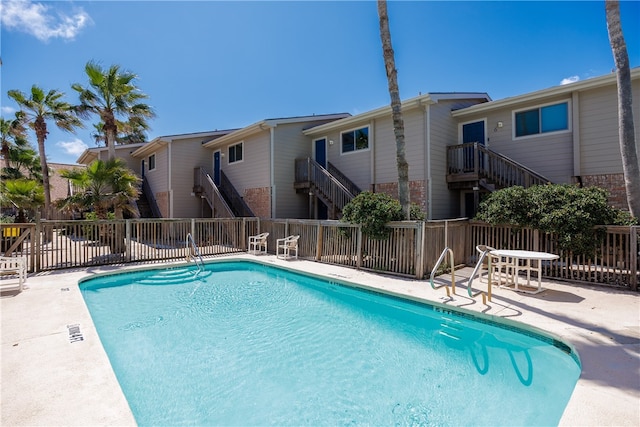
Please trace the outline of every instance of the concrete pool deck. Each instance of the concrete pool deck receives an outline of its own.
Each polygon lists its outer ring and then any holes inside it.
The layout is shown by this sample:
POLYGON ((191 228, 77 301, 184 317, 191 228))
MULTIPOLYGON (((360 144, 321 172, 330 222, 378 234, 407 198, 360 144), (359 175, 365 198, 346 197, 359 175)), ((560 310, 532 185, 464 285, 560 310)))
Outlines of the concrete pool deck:
MULTIPOLYGON (((0 425, 14 426, 37 425, 57 426, 116 425, 128 426, 136 424, 100 341, 78 287, 78 280, 93 274, 176 264, 175 263, 119 267, 107 266, 88 269, 41 273, 29 276, 26 289, 21 293, 3 291, 0 300, 1 324, 1 345, 0 425)), ((559 425, 602 426, 640 426, 640 294, 616 289, 543 280, 544 292, 536 295, 519 293, 493 286, 493 300, 484 306, 480 297, 469 299, 464 286, 459 286, 453 300, 445 304, 512 320, 549 332, 575 348, 582 362, 582 373, 559 425)), ((217 259, 248 259, 298 270, 410 297, 440 303, 444 302, 445 288, 433 290, 427 281, 397 278, 303 260, 283 261, 271 256, 237 255, 217 259)), ((470 267, 455 272, 458 281, 471 272, 470 267)), ((474 288, 487 289, 485 283, 474 288)))

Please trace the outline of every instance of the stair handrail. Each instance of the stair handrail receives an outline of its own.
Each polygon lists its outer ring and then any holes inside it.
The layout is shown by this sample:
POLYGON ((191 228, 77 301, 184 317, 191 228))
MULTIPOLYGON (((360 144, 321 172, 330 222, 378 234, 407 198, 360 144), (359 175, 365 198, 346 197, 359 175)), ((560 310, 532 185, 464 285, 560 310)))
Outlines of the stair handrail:
MULTIPOLYGON (((194 257, 194 261, 197 267, 199 272, 203 271, 204 267, 204 262, 199 250, 191 234, 192 233, 188 233, 186 237, 186 241, 185 243, 187 248, 193 252, 194 257)), ((189 253, 186 258, 189 259, 189 253)))
POLYGON ((303 181, 308 180, 311 184, 334 204, 336 208, 340 210, 355 197, 344 185, 319 164, 314 160, 310 158, 306 158, 306 160, 301 160, 306 162, 306 176, 299 176, 299 173, 302 172, 301 168, 296 167, 296 181, 303 181))
POLYGON ((152 213, 155 218, 162 218, 162 215, 156 201, 155 197, 153 195, 152 190, 148 181, 145 176, 142 181, 142 192, 144 196, 147 200, 150 206, 152 213))
POLYGON ((234 211, 237 216, 246 217, 253 217, 255 216, 240 194, 235 188, 224 172, 221 169, 220 174, 220 185, 219 189, 221 194, 230 202, 232 210, 234 211))
POLYGON ((500 153, 494 151, 477 142, 471 142, 469 143, 451 145, 447 147, 447 169, 449 175, 472 173, 479 178, 488 178, 498 182, 504 187, 516 185, 521 185, 527 187, 538 184, 539 185, 550 183, 549 179, 529 168, 500 153))
POLYGON ((356 195, 363 191, 352 181, 344 174, 331 163, 332 162, 327 162, 327 171, 346 187, 351 194, 356 195))
POLYGON ((549 179, 540 174, 528 167, 500 153, 494 151, 481 144, 475 143, 481 153, 482 152, 487 153, 490 158, 490 166, 492 164, 491 159, 494 159, 503 162, 523 171, 529 177, 524 176, 526 181, 528 177, 529 184, 530 185, 543 184, 550 183, 549 179))
POLYGON ((195 182, 194 183, 196 187, 200 188, 203 197, 208 202, 212 209, 213 213, 213 217, 222 218, 231 218, 235 217, 233 212, 224 199, 218 188, 211 177, 203 167, 196 167, 194 177, 195 182))

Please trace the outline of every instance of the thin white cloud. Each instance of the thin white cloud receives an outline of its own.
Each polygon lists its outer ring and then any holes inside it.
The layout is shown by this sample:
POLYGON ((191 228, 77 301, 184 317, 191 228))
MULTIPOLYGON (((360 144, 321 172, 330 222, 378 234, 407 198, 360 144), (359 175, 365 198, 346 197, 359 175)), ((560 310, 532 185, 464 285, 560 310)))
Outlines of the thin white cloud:
POLYGON ((66 141, 58 142, 56 145, 61 148, 67 154, 78 156, 84 152, 88 147, 84 142, 77 138, 73 140, 65 142, 66 141))
POLYGON ((575 75, 562 79, 563 80, 559 83, 562 85, 564 85, 576 82, 580 80, 580 77, 576 75, 575 75))
POLYGON ((40 3, 31 2, 30 0, 2 0, 0 3, 0 22, 6 29, 20 31, 34 36, 38 39, 45 42, 52 38, 60 38, 68 40, 72 40, 84 27, 92 22, 90 16, 80 8, 71 15, 58 12, 53 14, 50 6, 40 3))
POLYGON ((0 111, 3 116, 13 116, 16 111, 17 111, 14 107, 8 106, 2 106, 0 111))

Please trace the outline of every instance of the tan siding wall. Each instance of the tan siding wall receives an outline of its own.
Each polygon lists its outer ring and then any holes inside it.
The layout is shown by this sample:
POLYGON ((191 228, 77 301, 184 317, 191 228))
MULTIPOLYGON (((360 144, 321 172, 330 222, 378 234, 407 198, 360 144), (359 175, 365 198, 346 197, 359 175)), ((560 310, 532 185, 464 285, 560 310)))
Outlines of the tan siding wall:
MULTIPOLYGON (((238 193, 243 196, 249 207, 256 215, 260 215, 264 210, 264 202, 260 202, 260 205, 254 204, 255 199, 252 197, 247 197, 247 193, 255 191, 255 189, 261 189, 270 185, 270 132, 267 130, 245 138, 236 140, 220 148, 224 156, 221 162, 221 168, 238 193), (244 141, 243 150, 243 161, 230 164, 228 154, 228 147, 244 141)), ((212 154, 214 150, 210 150, 212 154)))
MULTIPOLYGON (((618 129, 617 98, 616 85, 579 93, 580 117, 579 129, 580 133, 580 147, 581 175, 613 174, 622 172, 622 165, 619 144, 618 129)), ((636 135, 636 141, 640 140, 640 109, 637 101, 640 97, 640 80, 636 80, 633 84, 634 114, 634 120, 636 135)))
POLYGON ((457 123, 451 116, 451 111, 466 107, 476 103, 475 101, 443 101, 429 106, 431 158, 431 198, 432 206, 427 206, 426 210, 430 219, 442 219, 458 217, 460 213, 458 192, 449 191, 446 179, 446 147, 457 143, 457 123))
MULTIPOLYGON (((555 183, 569 183, 573 174, 573 141, 572 132, 566 132, 515 139, 512 136, 513 132, 512 111, 518 110, 545 104, 563 101, 570 99, 570 95, 563 96, 521 104, 516 107, 510 107, 490 112, 485 112, 474 117, 466 117, 462 122, 467 122, 487 118, 487 127, 488 147, 492 150, 502 154, 530 168, 555 183), (503 128, 496 127, 499 121, 503 123, 503 128)), ((570 102, 571 108, 578 108, 570 102)))
POLYGON ((275 197, 275 218, 309 218, 309 204, 307 195, 296 193, 293 185, 295 178, 295 158, 306 158, 312 156, 312 144, 311 139, 302 134, 302 128, 310 124, 303 125, 298 123, 279 125, 275 128, 275 147, 276 153, 274 161, 275 197))
MULTIPOLYGON (((371 157, 372 133, 375 133, 375 128, 370 126, 369 130, 370 146, 369 150, 348 153, 343 155, 341 151, 340 132, 352 129, 360 128, 371 124, 368 120, 355 125, 351 125, 343 129, 329 133, 327 136, 329 140, 333 140, 334 144, 328 146, 328 160, 358 186, 364 190, 368 189, 371 183, 371 157)), ((379 138, 374 135, 373 138, 379 138)))
MULTIPOLYGON (((376 184, 390 182, 397 182, 398 178, 396 156, 396 142, 393 127, 392 116, 375 120, 375 142, 376 184)), ((424 126, 423 109, 414 108, 410 110, 403 111, 403 115, 405 135, 405 155, 409 165, 409 180, 424 180, 424 126)))
POLYGON ((201 139, 187 139, 172 142, 171 147, 172 165, 171 169, 172 181, 171 187, 173 196, 173 218, 197 218, 202 216, 202 200, 198 197, 192 196, 194 180, 194 168, 199 167, 204 167, 210 174, 212 171, 212 154, 211 150, 203 148, 201 139))
MULTIPOLYGON (((154 153, 156 156, 156 168, 152 171, 145 172, 145 176, 163 216, 163 217, 167 218, 169 217, 168 196, 169 187, 168 178, 168 148, 164 146, 154 153), (159 198, 159 193, 163 193, 162 200, 162 204, 159 198), (165 202, 167 206, 162 206, 165 202)), ((148 162, 149 154, 145 158, 145 167, 148 167, 148 162)))
POLYGON ((141 174, 141 163, 140 159, 134 158, 131 156, 131 152, 135 151, 138 147, 133 148, 129 147, 117 149, 119 148, 117 146, 116 156, 123 159, 126 163, 127 167, 139 175, 141 174))

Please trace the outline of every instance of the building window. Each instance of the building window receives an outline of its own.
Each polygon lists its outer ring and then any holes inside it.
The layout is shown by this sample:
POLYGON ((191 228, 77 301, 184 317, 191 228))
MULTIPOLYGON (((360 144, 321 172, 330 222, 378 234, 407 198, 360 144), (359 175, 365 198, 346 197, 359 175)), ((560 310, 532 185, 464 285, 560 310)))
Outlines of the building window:
POLYGON ((148 161, 148 170, 151 171, 155 169, 156 165, 156 158, 155 154, 153 154, 149 156, 148 161))
POLYGON ((561 131, 569 129, 568 102, 564 102, 556 104, 548 105, 514 113, 515 129, 515 137, 520 137, 545 133, 561 131))
POLYGON ((243 160, 243 144, 242 142, 231 146, 229 146, 228 151, 228 162, 231 163, 239 162, 243 160))
POLYGON ((361 150, 365 150, 369 148, 369 127, 364 127, 362 128, 356 129, 348 131, 341 133, 341 137, 342 153, 347 153, 356 151, 361 150))

